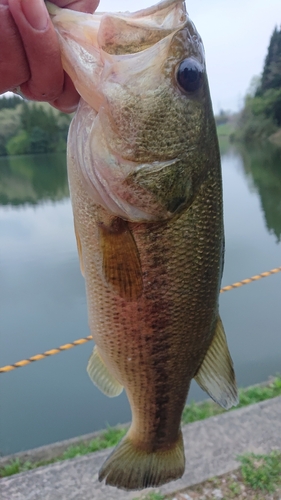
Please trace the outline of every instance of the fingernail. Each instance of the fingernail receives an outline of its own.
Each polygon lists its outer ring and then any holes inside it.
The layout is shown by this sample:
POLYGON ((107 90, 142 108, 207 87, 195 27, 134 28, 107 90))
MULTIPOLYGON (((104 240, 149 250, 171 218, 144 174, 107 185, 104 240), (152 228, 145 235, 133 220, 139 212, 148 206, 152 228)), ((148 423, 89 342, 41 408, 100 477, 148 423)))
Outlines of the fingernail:
POLYGON ((45 5, 43 0, 21 0, 22 11, 28 22, 31 26, 33 28, 40 31, 44 31, 48 24, 49 16, 45 5))

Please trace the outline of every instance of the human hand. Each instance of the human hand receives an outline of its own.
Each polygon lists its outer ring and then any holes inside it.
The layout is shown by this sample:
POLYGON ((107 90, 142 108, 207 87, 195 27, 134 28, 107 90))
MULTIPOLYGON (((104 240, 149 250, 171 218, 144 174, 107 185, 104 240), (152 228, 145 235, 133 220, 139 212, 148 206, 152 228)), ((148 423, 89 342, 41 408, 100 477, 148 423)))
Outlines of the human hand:
MULTIPOLYGON (((38 101, 46 101, 62 111, 71 112, 75 110, 79 100, 79 96, 69 76, 64 72, 62 67, 58 39, 43 0, 0 0, 0 45, 1 49, 0 56, 0 94, 18 87, 26 98, 38 101)), ((100 0, 52 0, 58 7, 65 7, 80 11, 92 13, 98 6, 100 0)))

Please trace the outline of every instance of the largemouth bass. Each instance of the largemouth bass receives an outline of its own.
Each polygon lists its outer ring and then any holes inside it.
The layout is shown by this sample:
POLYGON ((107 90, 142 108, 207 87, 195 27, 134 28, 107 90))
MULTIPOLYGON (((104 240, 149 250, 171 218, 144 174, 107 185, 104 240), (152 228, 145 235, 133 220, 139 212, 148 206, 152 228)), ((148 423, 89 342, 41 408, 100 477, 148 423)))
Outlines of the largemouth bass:
POLYGON ((132 14, 84 14, 47 5, 60 40, 63 66, 72 79, 82 98, 70 129, 68 143, 68 171, 75 230, 82 273, 85 277, 90 330, 96 345, 89 361, 88 372, 94 383, 108 396, 118 396, 124 387, 131 405, 132 423, 127 434, 102 466, 98 478, 122 489, 138 489, 159 485, 181 477, 184 471, 185 461, 180 421, 192 378, 221 406, 229 408, 238 402, 234 371, 218 309, 218 300, 223 266, 224 240, 220 156, 208 85, 202 41, 186 11, 183 0, 164 0, 155 6, 132 14))

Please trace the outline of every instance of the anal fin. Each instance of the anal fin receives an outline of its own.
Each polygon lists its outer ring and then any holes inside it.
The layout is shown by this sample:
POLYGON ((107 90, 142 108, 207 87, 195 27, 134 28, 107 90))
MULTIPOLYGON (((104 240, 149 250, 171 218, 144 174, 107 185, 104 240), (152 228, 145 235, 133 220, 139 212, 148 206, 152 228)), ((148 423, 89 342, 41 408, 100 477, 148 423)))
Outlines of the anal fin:
POLYGON ((238 404, 238 395, 233 364, 228 348, 225 333, 221 319, 218 317, 215 334, 211 344, 207 352, 198 372, 194 378, 201 388, 217 403, 224 408, 228 409, 238 404))
POLYGON ((123 387, 115 378, 109 371, 101 357, 97 346, 95 346, 89 360, 87 367, 87 371, 89 376, 94 384, 106 395, 110 397, 115 397, 121 394, 123 387))
POLYGON ((101 250, 102 250, 103 274, 108 285, 112 287, 117 294, 128 301, 135 301, 141 296, 143 288, 141 264, 136 244, 132 234, 128 227, 127 222, 119 218, 115 218, 111 226, 101 225, 99 227, 101 250))

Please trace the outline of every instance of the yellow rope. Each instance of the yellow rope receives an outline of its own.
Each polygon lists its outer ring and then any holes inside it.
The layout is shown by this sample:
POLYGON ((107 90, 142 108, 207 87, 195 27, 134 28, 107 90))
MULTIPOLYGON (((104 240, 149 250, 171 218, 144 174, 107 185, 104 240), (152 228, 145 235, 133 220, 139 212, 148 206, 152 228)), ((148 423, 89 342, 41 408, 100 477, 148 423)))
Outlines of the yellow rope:
POLYGON ((0 373, 5 373, 13 370, 20 367, 25 366, 35 361, 38 361, 47 357, 50 356, 57 354, 63 351, 68 350, 76 346, 81 345, 91 340, 92 340, 92 336, 89 336, 84 338, 80 339, 68 344, 66 344, 54 349, 52 349, 41 354, 38 354, 27 359, 17 362, 12 365, 8 365, 1 368, 0 369, 0 373))
POLYGON ((281 272, 281 265, 280 267, 272 269, 272 270, 265 272, 259 274, 247 279, 245 279, 239 282, 237 282, 231 285, 223 287, 220 291, 220 293, 223 293, 230 290, 241 287, 242 286, 253 282, 277 273, 281 272))
MULTIPOLYGON (((13 370, 17 368, 25 366, 31 363, 59 353, 63 351, 68 350, 76 346, 81 345, 88 342, 92 340, 92 336, 87 336, 87 337, 79 339, 71 343, 63 345, 57 348, 44 352, 45 353, 35 355, 27 359, 17 362, 12 365, 8 365, 0 368, 0 373, 5 373, 13 370)), ((223 287, 219 292, 222 293, 242 286, 277 273, 281 272, 281 266, 271 270, 241 281, 228 286, 223 287)))

